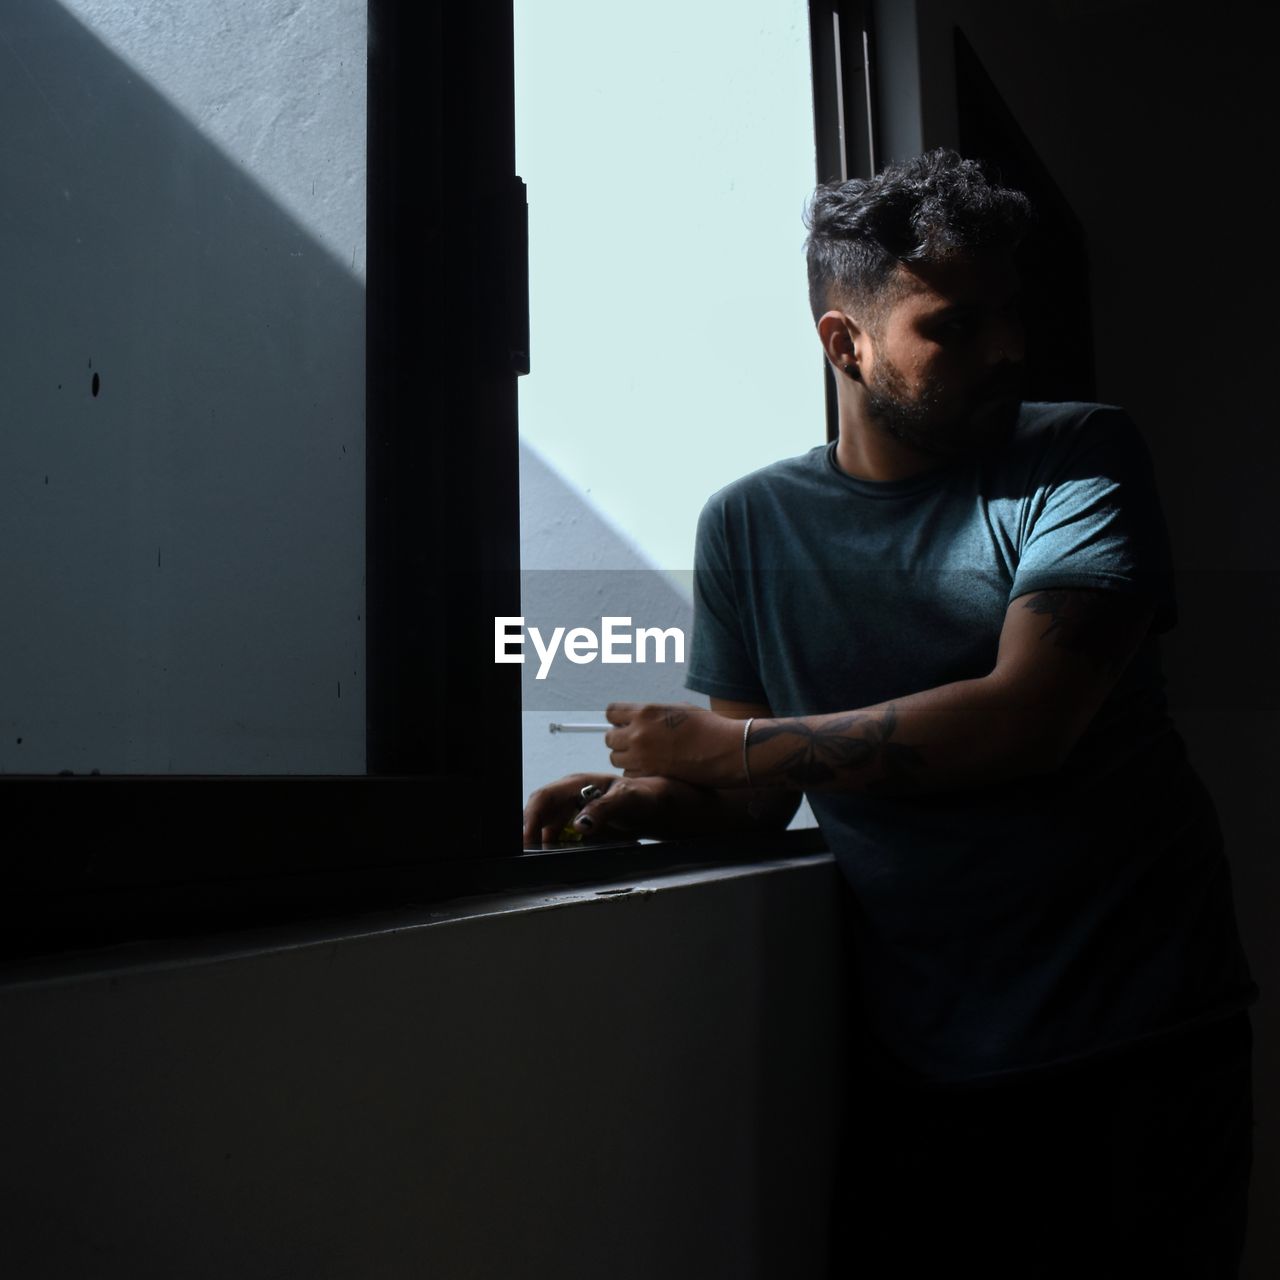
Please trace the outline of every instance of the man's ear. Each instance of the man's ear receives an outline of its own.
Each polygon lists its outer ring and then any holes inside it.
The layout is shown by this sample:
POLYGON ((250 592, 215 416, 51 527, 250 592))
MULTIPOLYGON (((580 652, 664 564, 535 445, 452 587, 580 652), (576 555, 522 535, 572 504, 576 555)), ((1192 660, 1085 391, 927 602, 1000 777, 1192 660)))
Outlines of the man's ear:
POLYGON ((861 368, 867 349, 867 335, 852 317, 841 311, 831 310, 822 315, 817 322, 818 331, 825 353, 835 369, 856 381, 862 381, 861 368))

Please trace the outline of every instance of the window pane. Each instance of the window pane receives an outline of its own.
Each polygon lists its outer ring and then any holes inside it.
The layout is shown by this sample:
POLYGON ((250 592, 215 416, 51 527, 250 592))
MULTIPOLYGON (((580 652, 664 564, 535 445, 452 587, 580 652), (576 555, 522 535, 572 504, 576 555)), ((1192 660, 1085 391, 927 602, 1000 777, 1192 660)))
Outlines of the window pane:
POLYGON ((0 565, 6 624, 0 631, 0 669, 5 672, 0 768, 8 772, 347 773, 364 771, 364 340, 365 0, 237 0, 124 6, 112 0, 6 6, 0 21, 0 250, 5 286, 0 325, 7 372, 0 486, 6 553, 0 565))
MULTIPOLYGON (((801 213, 815 174, 808 12, 805 0, 711 0, 695 5, 661 0, 640 10, 563 0, 552 6, 516 0, 517 169, 529 187, 532 374, 521 380, 523 610, 529 622, 601 629, 601 615, 633 616, 633 626, 687 624, 694 529, 702 503, 713 491, 755 468, 822 442, 825 432, 821 358, 807 304, 801 213)), ((525 791, 571 770, 610 768, 598 735, 548 734, 550 721, 599 721, 611 697, 706 702, 682 688, 683 664, 624 666, 554 661, 539 683, 537 655, 525 641, 525 791)))

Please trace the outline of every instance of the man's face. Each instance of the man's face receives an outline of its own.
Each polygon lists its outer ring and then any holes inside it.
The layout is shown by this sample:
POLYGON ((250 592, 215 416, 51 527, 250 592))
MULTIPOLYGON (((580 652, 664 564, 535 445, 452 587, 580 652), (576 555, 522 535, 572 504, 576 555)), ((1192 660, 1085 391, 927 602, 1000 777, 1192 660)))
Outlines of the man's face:
POLYGON ((943 265, 906 270, 900 266, 906 291, 889 308, 869 340, 870 358, 861 363, 867 416, 878 429, 919 451, 944 458, 977 451, 1006 438, 1016 418, 1021 393, 1024 340, 1017 309, 1018 284, 1010 253, 1002 252, 956 259, 943 265))

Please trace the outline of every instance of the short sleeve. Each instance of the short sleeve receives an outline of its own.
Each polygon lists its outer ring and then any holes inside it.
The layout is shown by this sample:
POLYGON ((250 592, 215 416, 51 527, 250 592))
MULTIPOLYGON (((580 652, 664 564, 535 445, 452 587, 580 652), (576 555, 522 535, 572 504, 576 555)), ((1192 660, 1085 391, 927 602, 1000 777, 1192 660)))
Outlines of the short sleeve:
POLYGON ((1148 599, 1156 609, 1153 630, 1165 631, 1176 625, 1177 615, 1169 538, 1147 447, 1133 422, 1120 409, 1096 409, 1056 446, 1044 479, 1033 492, 1009 599, 1047 589, 1093 588, 1114 590, 1148 599))
POLYGON ((692 637, 684 687, 710 696, 744 702, 768 703, 755 661, 751 657, 744 630, 726 532, 723 505, 714 498, 703 509, 697 525, 694 562, 694 604, 692 637))

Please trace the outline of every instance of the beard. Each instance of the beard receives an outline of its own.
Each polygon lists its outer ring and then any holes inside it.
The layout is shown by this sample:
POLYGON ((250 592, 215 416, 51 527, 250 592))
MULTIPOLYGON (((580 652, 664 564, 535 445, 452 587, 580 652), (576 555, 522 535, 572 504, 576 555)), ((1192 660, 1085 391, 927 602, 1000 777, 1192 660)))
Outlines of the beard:
POLYGON ((938 383, 929 380, 918 394, 913 396, 901 371, 883 356, 876 366, 875 382, 865 382, 865 404, 869 419, 880 430, 910 448, 939 458, 951 458, 976 451, 1006 440, 1015 425, 1020 405, 1022 374, 1020 366, 1003 366, 985 382, 958 400, 938 383))

